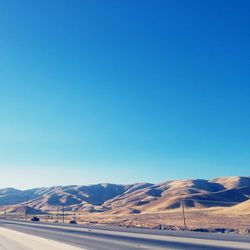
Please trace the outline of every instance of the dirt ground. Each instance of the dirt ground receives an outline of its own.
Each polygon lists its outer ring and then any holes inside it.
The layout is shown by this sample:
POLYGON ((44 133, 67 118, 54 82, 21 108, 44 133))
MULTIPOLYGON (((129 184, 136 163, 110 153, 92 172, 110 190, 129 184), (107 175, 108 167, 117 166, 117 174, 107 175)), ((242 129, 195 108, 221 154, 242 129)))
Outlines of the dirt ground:
MULTIPOLYGON (((183 214, 181 210, 177 210, 160 213, 153 213, 122 215, 113 215, 91 214, 87 214, 79 216, 78 221, 84 223, 94 223, 115 225, 124 226, 143 227, 150 228, 169 229, 180 230, 184 229, 184 223, 183 214)), ((185 217, 186 225, 187 229, 210 229, 208 230, 217 229, 225 229, 241 233, 250 232, 250 215, 245 214, 243 215, 221 214, 218 209, 199 209, 201 210, 193 209, 185 209, 185 217)))
MULTIPOLYGON (((71 213, 65 213, 64 220, 65 223, 69 223, 70 220, 76 220, 78 224, 103 224, 113 226, 148 228, 179 230, 184 230, 184 224, 183 213, 181 209, 176 209, 160 213, 120 214, 112 215, 101 213, 84 213, 76 212, 75 216, 71 213)), ((246 233, 250 233, 250 214, 243 214, 221 213, 219 208, 214 209, 185 209, 185 213, 186 230, 208 231, 227 232, 246 233)), ((61 213, 58 217, 54 214, 42 215, 39 216, 42 221, 54 222, 58 219, 59 223, 63 221, 61 213)), ((17 215, 13 215, 10 217, 18 217, 17 215)), ((33 216, 29 215, 29 219, 33 216)))

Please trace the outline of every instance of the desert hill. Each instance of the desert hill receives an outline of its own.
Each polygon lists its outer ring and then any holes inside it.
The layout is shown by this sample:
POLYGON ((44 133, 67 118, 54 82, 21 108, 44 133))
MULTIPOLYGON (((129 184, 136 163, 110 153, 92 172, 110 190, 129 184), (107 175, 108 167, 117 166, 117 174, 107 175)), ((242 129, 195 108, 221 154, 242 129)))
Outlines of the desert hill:
POLYGON ((250 199, 247 200, 231 207, 225 208, 217 212, 217 213, 228 214, 235 214, 233 215, 238 214, 242 215, 245 214, 249 214, 250 216, 250 199))
POLYGON ((25 205, 25 201, 28 196, 29 200, 29 207, 34 209, 34 213, 45 211, 55 211, 58 206, 64 206, 66 210, 70 211, 74 209, 85 212, 111 214, 132 214, 141 213, 162 212, 180 207, 182 200, 186 207, 197 208, 220 207, 231 207, 225 209, 233 209, 232 211, 242 211, 249 205, 250 189, 250 177, 225 177, 209 180, 196 179, 180 180, 175 180, 164 182, 157 184, 143 183, 139 183, 128 185, 108 184, 100 184, 85 186, 80 186, 74 185, 36 188, 23 191, 11 188, 0 189, 0 200, 1 210, 7 206, 9 210, 15 212, 18 206, 21 212, 21 207, 25 205))
MULTIPOLYGON (((224 185, 225 181, 224 177, 222 183, 218 180, 215 182, 204 180, 185 180, 171 181, 154 185, 144 189, 128 194, 121 195, 105 202, 104 206, 109 208, 110 211, 116 213, 120 210, 123 212, 125 208, 129 209, 133 208, 137 211, 146 212, 159 212, 180 207, 182 199, 184 202, 186 207, 197 207, 201 208, 203 207, 226 206, 231 206, 247 200, 250 193, 250 177, 249 180, 249 186, 245 186, 246 182, 242 182, 244 187, 240 187, 238 180, 236 185, 233 177, 233 182, 229 185, 236 188, 227 189, 224 185)), ((229 184, 228 180, 227 184, 229 184)))
POLYGON ((237 176, 233 177, 226 177, 218 178, 211 180, 211 182, 220 184, 221 185, 226 189, 239 188, 239 187, 250 186, 250 178, 248 177, 240 177, 237 176))
POLYGON ((25 201, 26 197, 25 192, 17 189, 11 188, 7 188, 3 189, 0 189, 0 205, 11 205, 19 203, 25 201))
POLYGON ((39 214, 45 214, 45 212, 33 208, 28 206, 27 208, 23 205, 14 205, 10 206, 2 207, 6 213, 23 214, 25 214, 27 210, 27 214, 34 214, 32 215, 39 214))

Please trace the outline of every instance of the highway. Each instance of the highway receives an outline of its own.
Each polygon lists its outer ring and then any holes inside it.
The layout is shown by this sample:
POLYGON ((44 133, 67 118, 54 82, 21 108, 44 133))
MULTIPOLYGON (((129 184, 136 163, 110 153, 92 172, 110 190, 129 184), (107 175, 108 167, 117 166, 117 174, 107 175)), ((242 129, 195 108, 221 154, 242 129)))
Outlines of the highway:
POLYGON ((176 249, 183 249, 187 250, 192 249, 203 250, 216 249, 220 250, 233 249, 250 249, 250 235, 240 235, 232 234, 228 235, 211 233, 185 232, 159 230, 141 229, 98 226, 87 226, 47 223, 0 219, 0 229, 3 228, 12 230, 26 234, 43 238, 55 241, 82 249, 97 250, 140 250, 145 249, 149 250, 176 249))
POLYGON ((82 248, 78 247, 74 247, 74 246, 59 242, 60 241, 55 241, 48 239, 19 232, 1 227, 0 228, 0 250, 43 250, 47 249, 52 250, 82 250, 82 248))

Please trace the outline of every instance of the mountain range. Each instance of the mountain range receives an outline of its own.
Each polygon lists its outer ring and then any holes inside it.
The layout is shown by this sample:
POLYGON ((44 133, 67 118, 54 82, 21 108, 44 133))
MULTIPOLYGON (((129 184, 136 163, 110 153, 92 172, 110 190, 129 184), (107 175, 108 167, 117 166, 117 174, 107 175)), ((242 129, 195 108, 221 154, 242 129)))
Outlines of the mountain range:
POLYGON ((175 180, 168 181, 156 184, 146 183, 139 183, 128 185, 112 184, 108 183, 84 186, 76 185, 47 187, 37 188, 26 190, 21 190, 10 188, 0 189, 0 209, 8 212, 19 213, 23 212, 27 197, 30 213, 40 213, 54 211, 60 206, 64 206, 66 210, 70 211, 74 210, 91 213, 118 214, 154 213, 167 211, 171 209, 180 208, 182 201, 185 207, 196 208, 222 207, 223 210, 234 213, 250 213, 250 177, 223 177, 209 180, 199 179, 175 180))

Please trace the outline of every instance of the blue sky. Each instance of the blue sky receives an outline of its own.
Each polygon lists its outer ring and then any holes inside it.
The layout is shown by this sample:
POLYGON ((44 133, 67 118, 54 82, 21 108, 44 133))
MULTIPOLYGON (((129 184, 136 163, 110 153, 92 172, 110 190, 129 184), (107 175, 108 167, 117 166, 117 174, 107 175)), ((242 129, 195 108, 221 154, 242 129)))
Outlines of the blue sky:
POLYGON ((131 1, 62 0, 36 1, 9 1, 5 0, 0 2, 0 170, 0 187, 12 186, 23 188, 63 184, 85 184, 101 182, 128 183, 140 181, 157 182, 170 179, 193 178, 212 178, 216 176, 243 175, 250 175, 250 134, 249 130, 250 118, 250 30, 250 2, 246 0, 234 1, 227 0, 191 1, 170 0, 148 1, 135 0, 131 1))

